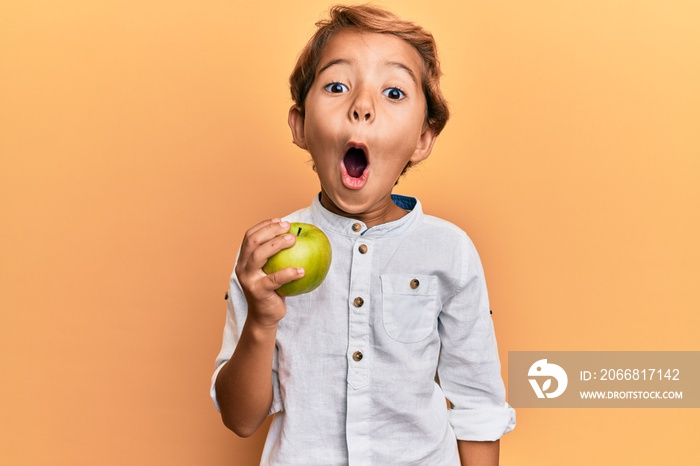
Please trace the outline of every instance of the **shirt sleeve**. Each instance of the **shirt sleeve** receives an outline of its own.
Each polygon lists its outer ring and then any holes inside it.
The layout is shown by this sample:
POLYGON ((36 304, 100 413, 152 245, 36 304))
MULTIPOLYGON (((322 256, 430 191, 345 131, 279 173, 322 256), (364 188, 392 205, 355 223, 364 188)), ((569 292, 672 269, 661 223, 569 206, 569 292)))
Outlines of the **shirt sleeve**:
MULTIPOLYGON (((215 385, 218 374, 223 367, 231 358, 240 338, 247 315, 247 303, 245 299, 239 282, 234 272, 231 277, 229 290, 226 299, 227 308, 226 319, 223 335, 223 340, 221 349, 215 361, 215 370, 211 380, 210 395, 217 410, 220 411, 220 407, 216 395, 215 385)), ((283 405, 280 390, 278 374, 278 352, 276 346, 273 357, 272 370, 273 398, 271 408, 268 414, 272 414, 283 410, 283 405)))
POLYGON ((467 244, 462 250, 462 285, 459 290, 445 301, 439 317, 438 327, 441 340, 441 350, 438 368, 438 379, 447 399, 451 402, 450 421, 457 438, 461 440, 484 441, 495 441, 515 428, 515 411, 505 402, 505 393, 493 323, 490 313, 487 291, 480 259, 472 243, 467 238, 467 244))

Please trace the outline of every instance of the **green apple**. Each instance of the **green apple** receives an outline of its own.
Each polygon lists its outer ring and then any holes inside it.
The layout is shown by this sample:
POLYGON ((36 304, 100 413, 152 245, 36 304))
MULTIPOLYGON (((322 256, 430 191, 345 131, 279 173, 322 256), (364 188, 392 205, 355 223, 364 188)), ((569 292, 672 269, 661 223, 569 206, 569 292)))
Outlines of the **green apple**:
POLYGON ((304 268, 305 273, 303 277, 283 285, 275 291, 281 296, 294 296, 310 292, 318 287, 324 280, 329 270, 332 258, 332 250, 329 240, 322 230, 312 224, 297 222, 291 222, 290 232, 296 236, 296 242, 292 247, 283 249, 268 259, 262 270, 268 275, 288 267, 304 268))

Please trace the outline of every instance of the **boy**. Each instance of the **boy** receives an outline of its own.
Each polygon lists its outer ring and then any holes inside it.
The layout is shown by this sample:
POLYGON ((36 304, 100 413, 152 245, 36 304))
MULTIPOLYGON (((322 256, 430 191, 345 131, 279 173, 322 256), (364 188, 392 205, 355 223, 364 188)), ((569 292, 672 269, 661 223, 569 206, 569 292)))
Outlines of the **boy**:
POLYGON ((263 221, 246 232, 231 282, 223 344, 212 381, 212 396, 226 426, 243 437, 254 433, 268 414, 277 413, 270 428, 261 465, 418 465, 441 466, 498 464, 498 439, 515 426, 514 412, 506 403, 482 268, 477 253, 466 234, 450 223, 424 214, 417 199, 391 194, 398 179, 408 167, 427 158, 449 115, 439 88, 439 65, 432 36, 423 29, 374 6, 335 7, 304 49, 290 79, 294 101, 288 117, 294 143, 311 154, 322 190, 309 207, 284 218, 263 221), (304 270, 289 268, 267 276, 261 269, 269 257, 294 243, 294 235, 288 234, 290 221, 313 223, 326 232, 333 247, 333 263, 324 284, 311 293, 283 299, 274 292, 278 286, 303 276, 304 270), (453 407, 446 409, 445 397, 453 407))

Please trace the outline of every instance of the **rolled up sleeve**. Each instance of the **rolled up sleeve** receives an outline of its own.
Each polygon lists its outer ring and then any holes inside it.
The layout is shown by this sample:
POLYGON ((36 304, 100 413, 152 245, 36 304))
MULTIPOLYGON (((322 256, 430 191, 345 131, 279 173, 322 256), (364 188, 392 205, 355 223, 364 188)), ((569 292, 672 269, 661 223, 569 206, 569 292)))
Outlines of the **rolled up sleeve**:
MULTIPOLYGON (((223 335, 222 347, 215 361, 215 370, 211 378, 210 395, 214 404, 216 409, 220 412, 220 408, 216 394, 216 380, 220 371, 223 367, 231 358, 240 338, 247 314, 247 305, 240 285, 234 272, 231 278, 229 291, 226 298, 227 307, 226 320, 223 335)), ((282 410, 283 407, 278 375, 278 353, 277 348, 274 350, 272 369, 273 398, 271 408, 268 414, 273 414, 282 410)))
POLYGON ((493 323, 489 308, 488 296, 483 271, 479 257, 471 242, 467 241, 461 255, 463 265, 461 285, 457 292, 445 301, 439 317, 439 330, 441 341, 441 348, 438 370, 439 381, 445 395, 451 403, 450 421, 457 438, 461 440, 482 441, 494 441, 515 428, 515 411, 505 402, 505 393, 493 323))

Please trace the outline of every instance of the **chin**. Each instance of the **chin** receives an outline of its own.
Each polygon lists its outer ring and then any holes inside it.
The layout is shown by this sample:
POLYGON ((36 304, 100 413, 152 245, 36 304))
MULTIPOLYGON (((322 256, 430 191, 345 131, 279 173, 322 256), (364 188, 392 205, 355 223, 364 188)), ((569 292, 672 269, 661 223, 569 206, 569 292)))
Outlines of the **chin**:
POLYGON ((364 202, 358 200, 348 199, 350 197, 357 197, 358 195, 357 191, 353 191, 344 196, 331 196, 326 192, 324 197, 322 197, 322 202, 326 197, 327 201, 322 203, 327 209, 333 211, 337 210, 343 213, 351 216, 365 213, 369 206, 364 202), (328 200, 331 205, 325 205, 328 200))

